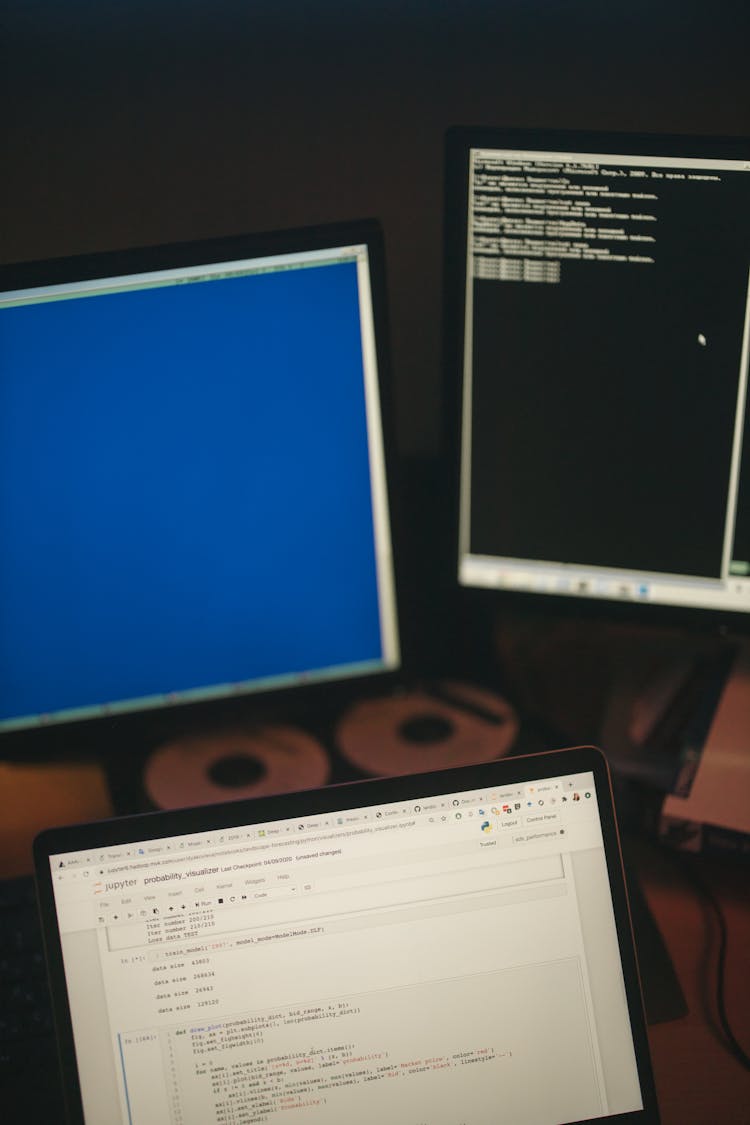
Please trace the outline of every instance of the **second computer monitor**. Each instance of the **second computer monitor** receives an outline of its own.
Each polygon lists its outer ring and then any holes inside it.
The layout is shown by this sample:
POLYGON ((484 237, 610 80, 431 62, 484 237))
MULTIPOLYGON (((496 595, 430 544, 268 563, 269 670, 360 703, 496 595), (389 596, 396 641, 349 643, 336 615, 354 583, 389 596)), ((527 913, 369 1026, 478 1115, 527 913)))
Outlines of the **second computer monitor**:
POLYGON ((618 602, 734 616, 750 613, 750 442, 746 410, 750 313, 750 144, 740 141, 463 129, 450 133, 447 154, 447 366, 451 389, 460 387, 456 413, 460 418, 460 487, 457 566, 460 584, 608 603, 618 602))

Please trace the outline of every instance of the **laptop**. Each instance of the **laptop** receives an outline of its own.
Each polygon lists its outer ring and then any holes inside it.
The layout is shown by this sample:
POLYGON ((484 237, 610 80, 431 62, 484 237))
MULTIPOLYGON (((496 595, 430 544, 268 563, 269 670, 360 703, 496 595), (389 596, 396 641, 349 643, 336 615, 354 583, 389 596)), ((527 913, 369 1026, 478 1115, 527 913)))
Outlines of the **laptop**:
POLYGON ((658 1118, 608 770, 600 750, 576 748, 460 768, 48 830, 35 841, 35 865, 68 1121, 100 1125, 282 1125, 334 1125, 355 1120, 361 1125, 483 1125, 489 1120, 524 1125, 599 1120, 652 1123, 658 1118))

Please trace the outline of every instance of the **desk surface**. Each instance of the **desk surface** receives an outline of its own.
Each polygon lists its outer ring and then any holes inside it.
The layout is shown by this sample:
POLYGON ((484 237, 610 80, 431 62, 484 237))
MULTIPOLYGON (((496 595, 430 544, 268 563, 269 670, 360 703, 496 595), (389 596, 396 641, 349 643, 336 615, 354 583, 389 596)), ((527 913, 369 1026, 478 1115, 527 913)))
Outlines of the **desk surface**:
MULTIPOLYGON (((716 976, 720 931, 714 914, 686 874, 679 858, 645 843, 637 846, 635 860, 644 893, 669 950, 689 1008, 684 1018, 650 1026, 649 1037, 663 1125, 748 1125, 750 1121, 750 1075, 726 1048, 716 1015, 716 976)), ((725 995, 728 1015, 734 1031, 746 1051, 750 1051, 750 980, 748 954, 750 947, 750 901, 747 870, 706 862, 698 870, 723 909, 728 930, 725 995)))
MULTIPOLYGON (((690 1010, 684 1018, 654 1025, 648 1030, 663 1125, 750 1125, 750 1072, 743 1069, 725 1046, 716 1019, 715 986, 719 943, 716 919, 687 876, 680 860, 644 841, 635 847, 633 858, 647 900, 671 955, 690 1010)), ((94 765, 18 767, 0 766, 0 800, 6 813, 0 833, 0 878, 31 872, 31 839, 42 826, 110 816, 111 806, 103 775, 94 765)), ((699 870, 724 909, 729 935, 726 977, 727 1010, 735 1032, 745 1049, 750 1051, 750 900, 747 869, 705 863, 699 870)))

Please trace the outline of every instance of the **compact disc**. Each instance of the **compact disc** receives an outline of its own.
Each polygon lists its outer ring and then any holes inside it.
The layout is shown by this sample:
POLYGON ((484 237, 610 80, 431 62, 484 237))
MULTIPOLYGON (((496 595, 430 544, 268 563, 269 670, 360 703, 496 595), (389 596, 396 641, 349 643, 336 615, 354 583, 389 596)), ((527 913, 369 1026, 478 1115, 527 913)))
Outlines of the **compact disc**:
POLYGON ((149 797, 160 808, 174 808, 270 795, 325 785, 329 777, 330 763, 325 750, 312 736, 295 727, 279 725, 269 726, 251 730, 233 729, 211 734, 188 736, 164 744, 153 753, 146 764, 143 781, 149 797))
POLYGON ((336 743, 344 759, 365 773, 390 776, 493 760, 508 753, 517 737, 519 725, 516 712, 506 700, 487 690, 466 684, 446 681, 422 689, 358 702, 345 713, 336 729, 336 743))

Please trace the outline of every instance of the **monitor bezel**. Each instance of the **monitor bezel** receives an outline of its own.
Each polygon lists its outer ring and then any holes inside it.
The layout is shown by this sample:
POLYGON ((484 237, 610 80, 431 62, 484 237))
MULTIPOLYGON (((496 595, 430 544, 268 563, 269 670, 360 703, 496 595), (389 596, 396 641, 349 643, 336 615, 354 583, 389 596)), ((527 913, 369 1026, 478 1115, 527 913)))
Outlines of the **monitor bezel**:
POLYGON ((392 563, 392 599, 395 613, 399 653, 398 665, 380 670, 278 686, 260 686, 241 693, 202 700, 179 701, 160 707, 150 706, 38 724, 0 731, 0 756, 6 760, 28 761, 73 753, 78 758, 134 758, 161 743, 185 734, 289 720, 338 708, 357 694, 387 691, 400 681, 407 663, 400 577, 402 544, 394 402, 388 314, 385 241, 381 223, 374 218, 132 248, 0 265, 0 292, 203 265, 307 251, 365 244, 368 250, 386 495, 388 505, 392 563))
POLYGON ((482 148, 627 154, 642 156, 685 157, 750 160, 750 137, 708 136, 516 127, 459 125, 447 130, 445 138, 444 190, 443 327, 443 447, 450 472, 450 501, 451 573, 445 576, 446 586, 467 610, 490 606, 532 619, 590 620, 608 624, 635 624, 682 629, 701 635, 743 636, 750 633, 750 604, 747 611, 667 605, 655 603, 463 584, 459 579, 461 436, 463 406, 466 248, 468 209, 468 166, 470 149, 482 148))

